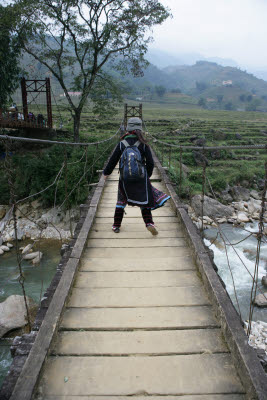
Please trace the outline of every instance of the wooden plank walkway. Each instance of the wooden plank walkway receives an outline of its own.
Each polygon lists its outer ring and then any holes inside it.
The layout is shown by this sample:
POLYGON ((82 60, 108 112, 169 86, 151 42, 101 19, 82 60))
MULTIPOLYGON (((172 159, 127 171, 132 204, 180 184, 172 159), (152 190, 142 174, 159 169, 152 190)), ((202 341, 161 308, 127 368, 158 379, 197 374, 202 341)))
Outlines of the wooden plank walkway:
MULTIPOLYGON (((111 230, 116 199, 118 175, 116 169, 107 182, 100 203, 69 301, 63 315, 58 336, 45 366, 39 385, 36 398, 46 400, 127 400, 131 395, 140 400, 150 399, 155 400, 245 400, 245 392, 232 362, 230 354, 224 342, 219 324, 214 315, 211 305, 192 259, 190 249, 186 244, 177 216, 169 204, 153 213, 155 222, 159 230, 159 236, 152 236, 145 228, 139 208, 127 208, 120 234, 115 234, 111 230)), ((166 190, 156 169, 152 183, 159 189, 166 190)))

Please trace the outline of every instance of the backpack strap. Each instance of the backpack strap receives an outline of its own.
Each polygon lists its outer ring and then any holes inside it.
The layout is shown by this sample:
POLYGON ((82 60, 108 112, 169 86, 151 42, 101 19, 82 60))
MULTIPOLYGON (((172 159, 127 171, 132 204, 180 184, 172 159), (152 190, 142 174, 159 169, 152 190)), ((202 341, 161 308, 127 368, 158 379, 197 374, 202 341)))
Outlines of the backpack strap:
POLYGON ((134 146, 138 147, 140 145, 140 141, 138 140, 134 143, 133 147, 134 146))
POLYGON ((121 142, 125 147, 129 147, 130 146, 126 140, 125 139, 122 141, 121 142))

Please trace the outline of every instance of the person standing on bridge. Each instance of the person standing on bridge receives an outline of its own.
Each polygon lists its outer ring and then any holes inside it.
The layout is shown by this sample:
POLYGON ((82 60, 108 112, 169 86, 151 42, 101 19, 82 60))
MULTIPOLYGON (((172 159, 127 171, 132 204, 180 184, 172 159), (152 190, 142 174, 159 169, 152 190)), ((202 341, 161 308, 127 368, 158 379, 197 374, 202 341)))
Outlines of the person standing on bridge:
POLYGON ((142 133, 142 120, 137 117, 129 118, 125 134, 120 138, 120 142, 116 148, 103 172, 105 180, 110 175, 120 160, 120 175, 118 189, 118 196, 112 229, 115 233, 119 233, 126 205, 137 206, 141 207, 141 213, 147 229, 154 235, 159 234, 154 224, 151 211, 163 206, 170 196, 160 191, 151 185, 150 178, 153 172, 154 163, 150 148, 142 133))

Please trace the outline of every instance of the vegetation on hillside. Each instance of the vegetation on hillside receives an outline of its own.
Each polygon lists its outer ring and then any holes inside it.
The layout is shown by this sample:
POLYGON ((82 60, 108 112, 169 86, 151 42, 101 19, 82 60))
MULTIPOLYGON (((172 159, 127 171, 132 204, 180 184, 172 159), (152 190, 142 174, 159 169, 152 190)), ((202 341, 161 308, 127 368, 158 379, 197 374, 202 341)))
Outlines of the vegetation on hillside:
POLYGON ((142 74, 142 69, 146 64, 144 57, 150 38, 147 34, 152 27, 161 23, 170 15, 168 10, 157 0, 133 0, 129 1, 113 0, 100 0, 96 1, 78 0, 61 0, 57 1, 45 0, 41 2, 37 0, 15 0, 9 8, 9 20, 7 25, 18 40, 22 49, 50 71, 60 85, 66 97, 74 122, 74 140, 79 141, 79 134, 81 114, 89 95, 94 94, 93 100, 97 101, 102 99, 102 95, 108 91, 111 94, 115 93, 112 77, 108 72, 103 70, 104 65, 109 62, 113 65, 113 69, 130 72, 134 75, 142 74), (71 85, 73 90, 82 92, 76 104, 69 94, 69 88, 65 79, 66 69, 71 76, 71 85), (95 95, 98 90, 99 94, 95 95))
POLYGON ((7 12, 8 8, 6 8, 0 5, 0 78, 0 109, 4 109, 5 107, 11 99, 11 95, 13 94, 19 83, 19 75, 21 71, 19 65, 20 47, 16 38, 12 36, 10 32, 6 27, 6 22, 8 17, 7 12))

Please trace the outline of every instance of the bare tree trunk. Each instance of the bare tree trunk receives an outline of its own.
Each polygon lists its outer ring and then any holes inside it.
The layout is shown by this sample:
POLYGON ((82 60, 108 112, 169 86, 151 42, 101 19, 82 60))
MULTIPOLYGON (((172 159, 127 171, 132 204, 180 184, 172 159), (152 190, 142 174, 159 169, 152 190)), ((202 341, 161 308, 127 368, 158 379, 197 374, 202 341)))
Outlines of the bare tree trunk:
POLYGON ((80 124, 81 112, 80 110, 76 110, 74 116, 73 115, 74 123, 74 140, 75 142, 79 142, 80 138, 79 136, 80 124))

